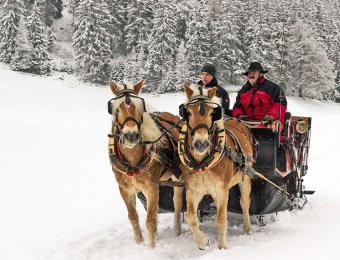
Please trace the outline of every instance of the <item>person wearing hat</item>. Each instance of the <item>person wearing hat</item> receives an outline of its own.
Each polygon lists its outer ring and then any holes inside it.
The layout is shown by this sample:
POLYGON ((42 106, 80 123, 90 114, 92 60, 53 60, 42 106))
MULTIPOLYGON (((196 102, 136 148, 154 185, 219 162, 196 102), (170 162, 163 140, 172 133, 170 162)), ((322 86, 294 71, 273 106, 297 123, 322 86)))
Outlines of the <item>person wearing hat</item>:
POLYGON ((252 62, 247 71, 243 73, 248 79, 246 83, 239 91, 232 112, 232 117, 245 117, 251 120, 279 120, 284 125, 284 118, 287 107, 287 101, 283 91, 278 85, 263 76, 269 71, 263 69, 261 64, 258 62, 252 62))
POLYGON ((231 116, 231 112, 229 109, 229 104, 230 102, 228 92, 222 87, 218 84, 216 77, 216 69, 214 65, 210 63, 206 63, 202 66, 201 70, 200 79, 198 83, 200 85, 206 87, 204 88, 209 88, 216 87, 217 89, 216 96, 220 98, 221 98, 222 103, 222 107, 224 116, 231 116))

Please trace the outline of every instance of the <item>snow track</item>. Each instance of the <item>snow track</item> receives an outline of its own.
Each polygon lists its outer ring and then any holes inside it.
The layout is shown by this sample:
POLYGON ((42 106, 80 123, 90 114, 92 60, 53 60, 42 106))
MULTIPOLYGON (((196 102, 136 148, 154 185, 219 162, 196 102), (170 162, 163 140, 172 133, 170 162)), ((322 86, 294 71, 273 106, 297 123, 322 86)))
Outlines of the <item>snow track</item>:
MULTIPOLYGON (((242 226, 230 222, 227 235, 229 250, 218 250, 216 245, 217 235, 213 221, 202 223, 202 229, 211 241, 211 247, 203 252, 195 247, 191 233, 185 224, 183 234, 176 239, 172 232, 172 214, 159 214, 158 239, 156 249, 150 251, 145 242, 139 245, 134 244, 131 228, 127 218, 126 210, 118 191, 110 166, 107 154, 107 133, 110 123, 110 118, 107 112, 106 104, 111 95, 108 89, 82 84, 70 76, 63 75, 64 81, 60 80, 60 75, 41 77, 17 73, 1 66, 0 71, 0 120, 1 124, 0 147, 0 203, 1 207, 0 224, 0 259, 50 259, 73 259, 77 260, 90 259, 197 259, 247 259, 251 258, 272 259, 340 259, 338 244, 340 209, 339 153, 336 149, 340 146, 340 106, 336 104, 289 98, 288 109, 295 115, 312 116, 312 133, 309 170, 305 183, 308 189, 315 189, 316 193, 310 198, 304 210, 279 213, 278 220, 263 227, 253 226, 253 233, 248 236, 242 235, 242 226)), ((160 110, 175 113, 183 99, 181 94, 175 95, 145 95, 147 103, 160 110)), ((145 210, 138 204, 141 225, 145 239, 145 210)))

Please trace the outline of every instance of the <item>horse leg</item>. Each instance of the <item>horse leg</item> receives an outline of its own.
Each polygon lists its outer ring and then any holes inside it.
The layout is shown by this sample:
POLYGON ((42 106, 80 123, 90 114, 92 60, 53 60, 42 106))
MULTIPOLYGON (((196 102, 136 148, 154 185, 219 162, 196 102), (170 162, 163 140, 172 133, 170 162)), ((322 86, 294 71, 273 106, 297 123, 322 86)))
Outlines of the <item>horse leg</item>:
POLYGON ((208 245, 208 241, 200 230, 199 227, 197 212, 198 205, 203 196, 204 195, 196 193, 191 189, 187 189, 186 192, 187 208, 186 217, 186 221, 190 227, 191 230, 193 234, 195 242, 199 249, 204 250, 207 245, 208 245))
POLYGON ((184 188, 180 187, 174 187, 174 195, 173 200, 175 212, 174 213, 174 231, 176 236, 179 236, 181 233, 181 225, 180 220, 182 205, 183 204, 182 197, 183 192, 184 188))
POLYGON ((240 191, 241 193, 240 204, 242 209, 243 215, 243 229, 246 234, 250 234, 251 230, 251 226, 249 212, 250 205, 251 199, 250 200, 251 186, 251 180, 249 176, 247 175, 246 175, 242 178, 244 178, 239 184, 240 191))
POLYGON ((155 247, 155 243, 157 232, 157 216, 158 212, 159 192, 159 188, 160 187, 156 186, 151 189, 147 189, 149 190, 145 192, 142 192, 145 194, 147 201, 147 209, 146 226, 148 234, 149 247, 153 248, 155 247))
POLYGON ((133 228, 134 236, 136 243, 140 243, 143 241, 143 237, 141 231, 138 218, 138 215, 136 211, 136 199, 135 194, 132 194, 123 188, 119 187, 120 193, 126 205, 128 212, 128 217, 130 221, 132 228, 133 228))
POLYGON ((216 204, 217 210, 216 219, 216 223, 218 231, 218 248, 221 249, 226 249, 227 247, 226 237, 227 231, 227 209, 229 194, 229 190, 224 188, 225 187, 221 187, 221 188, 217 190, 217 192, 213 198, 216 204))

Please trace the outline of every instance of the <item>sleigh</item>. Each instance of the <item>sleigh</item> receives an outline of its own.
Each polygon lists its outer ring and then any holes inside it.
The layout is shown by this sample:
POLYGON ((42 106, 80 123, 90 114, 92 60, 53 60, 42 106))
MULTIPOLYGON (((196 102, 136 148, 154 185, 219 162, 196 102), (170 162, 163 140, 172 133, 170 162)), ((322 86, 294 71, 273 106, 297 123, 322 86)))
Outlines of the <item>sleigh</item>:
MULTIPOLYGON (((305 189, 303 182, 308 170, 308 154, 310 145, 311 127, 311 117, 292 116, 286 112, 284 129, 280 131, 275 131, 271 128, 262 127, 270 122, 245 121, 250 128, 257 143, 254 169, 285 191, 285 193, 263 179, 256 176, 252 179, 252 189, 251 196, 250 215, 261 215, 273 213, 296 208, 302 208, 307 202, 307 195, 315 193, 305 189), (288 198, 287 193, 291 194, 294 200, 288 198)), ((160 186, 159 195, 159 213, 174 212, 173 197, 173 188, 166 186, 160 186)), ((240 203, 240 191, 237 185, 230 189, 228 207, 228 212, 238 213, 242 214, 240 203)), ((215 207, 212 198, 207 194, 199 204, 199 211, 207 215, 211 215, 215 213, 215 207)), ((146 199, 142 193, 138 193, 137 196, 146 209, 146 199)), ((182 212, 186 211, 185 191, 183 197, 183 203, 182 212)))

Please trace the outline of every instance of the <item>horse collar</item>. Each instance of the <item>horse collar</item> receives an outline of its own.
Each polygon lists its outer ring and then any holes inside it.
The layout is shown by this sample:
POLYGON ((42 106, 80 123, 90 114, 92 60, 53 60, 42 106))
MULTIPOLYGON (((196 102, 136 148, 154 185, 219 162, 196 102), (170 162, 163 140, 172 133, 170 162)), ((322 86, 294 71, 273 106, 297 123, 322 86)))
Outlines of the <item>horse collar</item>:
POLYGON ((202 173, 206 172, 219 163, 223 156, 225 152, 225 147, 226 143, 225 134, 223 123, 223 121, 218 121, 220 122, 216 122, 216 128, 214 132, 213 141, 213 146, 209 155, 202 160, 201 162, 197 162, 188 149, 188 145, 186 144, 187 140, 188 130, 188 126, 186 122, 183 125, 178 141, 178 151, 181 162, 188 168, 194 172, 202 172, 202 173))

